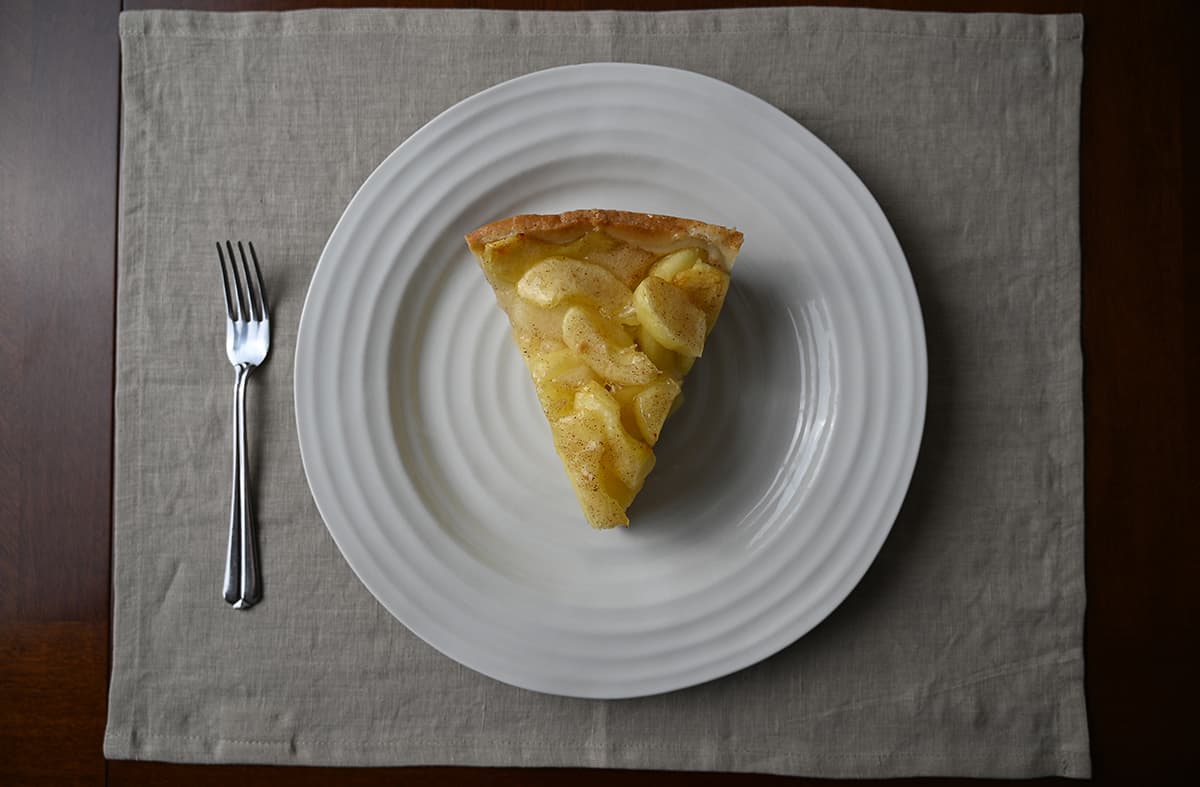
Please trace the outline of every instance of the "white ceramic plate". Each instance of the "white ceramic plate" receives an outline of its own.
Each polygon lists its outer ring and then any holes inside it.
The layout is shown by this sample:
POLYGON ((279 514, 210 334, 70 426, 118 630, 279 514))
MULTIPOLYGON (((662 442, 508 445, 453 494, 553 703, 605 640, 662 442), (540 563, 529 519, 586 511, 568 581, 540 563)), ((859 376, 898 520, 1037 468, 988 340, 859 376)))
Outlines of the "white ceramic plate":
POLYGON ((510 684, 550 693, 589 697, 630 697, 677 689, 732 673, 782 649, 812 628, 844 599, 868 568, 894 521, 911 476, 921 435, 926 397, 926 357, 921 317, 910 274, 894 234, 866 188, 833 152, 788 116, 744 91, 692 72, 630 64, 588 64, 538 72, 491 88, 452 107, 409 138, 368 178, 347 208, 321 255, 302 314, 295 362, 295 400, 302 457, 314 498, 332 536, 363 583, 392 614, 428 643, 466 666, 510 684), (595 207, 678 215, 738 227, 747 236, 723 313, 703 356, 684 385, 686 404, 667 424, 655 468, 632 510, 633 528, 595 533, 582 518, 507 323, 461 237, 480 224, 508 215, 595 207))

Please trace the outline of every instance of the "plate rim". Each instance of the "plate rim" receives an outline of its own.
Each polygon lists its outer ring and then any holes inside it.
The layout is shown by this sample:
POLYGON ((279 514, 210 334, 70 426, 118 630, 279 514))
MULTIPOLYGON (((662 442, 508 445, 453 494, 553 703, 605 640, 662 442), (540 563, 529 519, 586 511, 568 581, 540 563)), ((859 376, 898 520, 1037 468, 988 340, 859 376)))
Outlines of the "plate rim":
POLYGON ((844 602, 870 569, 891 532, 911 484, 921 446, 928 404, 928 354, 923 314, 909 264, 893 228, 881 206, 856 172, 826 143, 782 110, 749 92, 714 77, 674 67, 622 62, 598 62, 557 66, 525 74, 489 86, 444 109, 403 140, 372 171, 354 193, 327 238, 307 288, 299 320, 293 363, 293 404, 296 416, 296 429, 306 481, 323 524, 357 578, 372 595, 398 622, 441 654, 477 672, 517 687, 555 695, 592 698, 619 698, 652 695, 702 683, 731 674, 766 659, 814 629, 844 602), (896 262, 899 289, 914 344, 912 348, 914 416, 906 431, 911 434, 895 482, 895 506, 884 505, 885 514, 878 518, 885 522, 860 569, 851 573, 843 588, 831 594, 836 597, 797 635, 784 634, 762 638, 749 650, 750 656, 701 678, 670 682, 652 690, 627 692, 615 689, 571 691, 552 690, 481 666, 473 660, 451 652, 416 629, 389 603, 349 556, 347 548, 318 497, 314 479, 313 446, 306 452, 305 428, 301 416, 301 367, 308 362, 306 337, 317 330, 308 318, 320 269, 328 263, 334 241, 375 178, 380 177, 393 166, 393 162, 438 129, 444 118, 464 111, 494 93, 534 79, 552 79, 563 72, 620 71, 636 72, 644 69, 673 73, 680 79, 709 81, 753 101, 759 108, 777 116, 824 151, 847 185, 867 196, 865 209, 887 247, 889 270, 896 262))

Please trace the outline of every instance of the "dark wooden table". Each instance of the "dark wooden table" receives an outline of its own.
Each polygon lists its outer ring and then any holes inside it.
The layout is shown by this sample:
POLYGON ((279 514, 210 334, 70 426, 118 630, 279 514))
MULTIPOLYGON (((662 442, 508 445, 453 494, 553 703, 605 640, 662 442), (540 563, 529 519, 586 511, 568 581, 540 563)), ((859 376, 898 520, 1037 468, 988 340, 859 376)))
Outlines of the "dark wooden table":
MULTIPOLYGON (((106 762, 101 754, 110 652, 110 567, 115 257, 119 119, 118 11, 142 7, 185 7, 215 10, 283 9, 359 3, 213 0, 0 0, 0 641, 0 785, 379 784, 600 785, 619 777, 628 785, 763 785, 807 781, 754 775, 554 770, 427 768, 340 770, 106 762)), ((1184 174, 1184 76, 1197 62, 1184 36, 1197 30, 1195 8, 1186 3, 917 0, 856 4, 921 10, 1081 11, 1085 16, 1082 140, 1083 346, 1085 358, 1087 564, 1086 666, 1095 779, 1108 785, 1162 784, 1200 773, 1195 674, 1198 668, 1196 579, 1200 539, 1195 503, 1185 505, 1190 408, 1185 381, 1195 365, 1194 342, 1187 340, 1196 264, 1194 243, 1185 243, 1185 202, 1196 184, 1184 174)), ((419 5, 555 8, 664 8, 771 4, 763 2, 434 2, 419 5)))

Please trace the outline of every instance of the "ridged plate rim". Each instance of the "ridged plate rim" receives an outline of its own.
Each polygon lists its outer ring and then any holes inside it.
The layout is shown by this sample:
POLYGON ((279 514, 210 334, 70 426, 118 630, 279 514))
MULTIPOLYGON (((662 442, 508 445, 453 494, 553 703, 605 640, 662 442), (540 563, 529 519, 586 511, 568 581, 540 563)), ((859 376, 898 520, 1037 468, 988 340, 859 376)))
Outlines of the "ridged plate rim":
MULTIPOLYGON (((612 698, 661 693, 720 677, 763 659, 796 640, 828 615, 860 581, 890 530, 912 475, 923 424, 926 393, 926 355, 918 301, 904 256, 885 216, 860 180, 836 154, 790 117, 750 94, 706 76, 657 66, 599 63, 547 69, 496 85, 451 107, 406 140, 364 182, 332 232, 316 268, 301 317, 295 357, 296 422, 305 474, 326 527, 360 580, 392 614, 433 647, 470 668, 513 685, 562 695, 612 698), (492 582, 487 571, 463 562, 470 559, 438 540, 438 530, 416 524, 427 514, 398 504, 407 521, 397 524, 395 496, 413 484, 404 472, 385 475, 391 448, 380 426, 380 359, 394 349, 378 335, 397 304, 375 295, 401 287, 422 273, 418 265, 402 275, 378 262, 386 218, 394 244, 406 210, 429 217, 431 206, 422 204, 437 161, 453 158, 461 174, 512 152, 501 145, 486 149, 468 140, 481 123, 506 122, 519 129, 541 96, 569 102, 576 95, 616 111, 631 105, 669 121, 699 111, 721 113, 721 123, 762 147, 758 154, 748 145, 745 161, 789 175, 788 166, 819 172, 862 234, 842 239, 865 256, 856 280, 828 280, 862 287, 861 303, 841 303, 862 324, 871 323, 861 354, 878 353, 871 364, 842 350, 851 380, 860 366, 864 381, 887 384, 889 397, 846 390, 839 413, 854 413, 858 422, 832 428, 831 435, 864 441, 877 449, 864 471, 829 480, 856 491, 858 498, 830 512, 846 523, 829 550, 841 550, 837 574, 816 565, 805 577, 823 580, 816 594, 782 576, 790 551, 776 552, 772 571, 755 571, 773 560, 761 550, 733 576, 743 595, 667 598, 657 608, 596 615, 595 631, 563 623, 572 608, 519 593, 496 601, 465 581, 492 582), (677 610, 682 624, 652 628, 677 610), (472 599, 479 609, 454 604, 454 599, 472 599), (425 179, 404 179, 424 169, 425 179), (881 326, 877 308, 890 322, 881 326)), ((546 139, 561 145, 565 134, 578 133, 568 112, 546 130, 546 139)), ((783 179, 770 181, 782 196, 779 221, 786 221, 790 188, 783 179)), ((630 132, 634 145, 655 135, 650 119, 630 132)), ((703 146, 709 141, 702 133, 687 135, 686 143, 703 146)), ((423 249, 448 242, 435 229, 423 249)), ((862 325, 846 325, 842 334, 857 337, 862 325)), ((726 143, 713 157, 733 157, 726 143)), ((538 155, 528 144, 521 155, 538 155)))

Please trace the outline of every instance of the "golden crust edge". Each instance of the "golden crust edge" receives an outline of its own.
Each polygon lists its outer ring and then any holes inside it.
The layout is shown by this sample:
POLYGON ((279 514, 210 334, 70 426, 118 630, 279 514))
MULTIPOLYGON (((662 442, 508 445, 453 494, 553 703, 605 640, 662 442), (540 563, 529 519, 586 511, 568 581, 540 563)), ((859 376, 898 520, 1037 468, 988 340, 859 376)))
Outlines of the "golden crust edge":
POLYGON ((665 236, 676 241, 685 236, 704 241, 716 247, 722 254, 721 266, 728 272, 743 242, 743 234, 737 230, 696 220, 662 215, 610 210, 595 209, 570 211, 559 214, 522 214, 494 221, 467 234, 465 239, 472 252, 479 256, 486 244, 518 234, 526 234, 541 240, 558 243, 570 242, 580 234, 596 228, 612 232, 625 239, 655 245, 660 244, 665 236))

